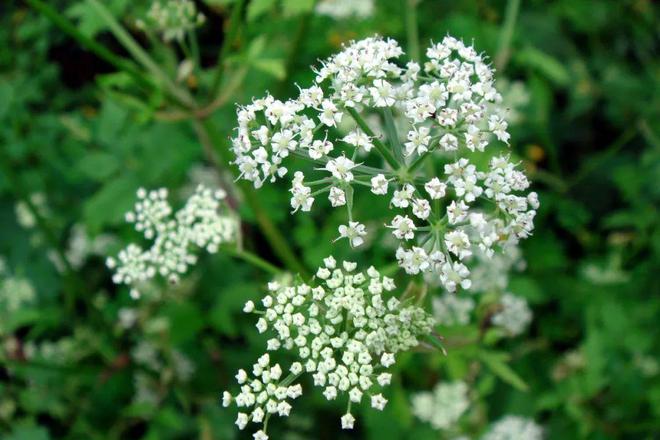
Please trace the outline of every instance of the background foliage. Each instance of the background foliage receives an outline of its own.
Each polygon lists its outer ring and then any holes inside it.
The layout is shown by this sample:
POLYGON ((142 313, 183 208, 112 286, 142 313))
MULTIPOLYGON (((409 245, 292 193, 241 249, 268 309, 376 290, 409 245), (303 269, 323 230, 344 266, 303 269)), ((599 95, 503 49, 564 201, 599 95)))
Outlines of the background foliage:
MULTIPOLYGON (((307 84, 312 76, 308 66, 337 50, 342 42, 378 33, 414 44, 406 27, 406 1, 378 1, 373 18, 337 21, 313 14, 314 0, 253 0, 248 2, 235 35, 228 34, 233 0, 197 2, 209 21, 199 30, 202 68, 180 82, 199 102, 209 102, 219 49, 227 39, 220 89, 229 95, 209 114, 213 128, 162 108, 168 99, 161 89, 146 89, 74 40, 25 3, 9 0, 0 5, 0 253, 4 262, 0 277, 0 437, 12 439, 85 438, 238 438, 231 412, 220 408, 218 394, 232 382, 235 369, 252 363, 261 344, 251 320, 240 313, 244 301, 259 298, 268 275, 224 255, 205 257, 182 284, 166 289, 153 299, 134 304, 126 290, 113 285, 103 259, 135 236, 122 220, 138 186, 170 188, 183 197, 194 182, 232 182, 227 170, 216 166, 235 124, 234 106, 268 90, 282 98, 295 94, 295 83, 307 84), (27 299, 17 308, 9 299, 18 295, 27 299), (200 124, 212 138, 204 145, 200 124)), ((529 332, 513 340, 475 343, 449 349, 448 355, 409 354, 399 363, 400 375, 390 391, 390 404, 383 414, 364 410, 353 438, 443 438, 410 414, 409 392, 431 388, 438 380, 465 379, 473 384, 465 429, 476 436, 489 423, 508 413, 530 416, 545 427, 548 438, 652 439, 660 432, 660 376, 658 332, 660 317, 660 184, 660 64, 658 56, 658 6, 649 0, 567 0, 522 2, 516 21, 504 26, 507 2, 421 0, 416 8, 421 47, 449 33, 470 42, 493 57, 501 78, 523 81, 530 98, 512 134, 512 146, 533 179, 542 203, 534 236, 523 244, 527 270, 512 277, 510 289, 528 300, 535 316, 529 332), (484 350, 492 355, 489 363, 480 354, 484 350)), ((285 236, 305 266, 312 268, 328 255, 349 256, 348 248, 330 245, 340 220, 328 211, 309 216, 289 216, 287 187, 269 186, 256 195, 267 216, 285 236)), ((342 409, 310 394, 296 404, 296 415, 274 426, 274 438, 347 438, 336 421, 342 409)), ((52 6, 75 24, 79 32, 125 58, 128 54, 89 1, 51 1, 52 6)), ((170 50, 153 44, 132 25, 147 9, 148 3, 111 0, 106 6, 173 76, 177 67, 170 50)), ((246 246, 276 264, 283 260, 267 243, 250 204, 239 202, 246 246)), ((370 263, 387 262, 387 251, 377 249, 359 258, 370 263)))

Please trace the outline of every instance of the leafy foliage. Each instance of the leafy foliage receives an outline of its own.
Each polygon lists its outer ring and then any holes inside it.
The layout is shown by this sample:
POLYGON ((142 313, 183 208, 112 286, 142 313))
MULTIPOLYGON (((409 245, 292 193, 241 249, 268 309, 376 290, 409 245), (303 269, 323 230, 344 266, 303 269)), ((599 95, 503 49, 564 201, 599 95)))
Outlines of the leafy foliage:
MULTIPOLYGON (((255 362, 264 341, 241 311, 247 300, 260 301, 271 275, 221 252, 206 256, 175 286, 150 285, 156 294, 134 302, 127 287, 114 285, 103 261, 137 236, 122 218, 134 203, 136 188, 168 187, 179 207, 198 183, 229 188, 228 202, 243 218, 242 246, 277 266, 292 266, 297 259, 310 271, 328 255, 382 268, 392 261, 386 236, 370 237, 383 245, 356 254, 347 244, 333 243, 344 215, 325 208, 305 216, 289 216, 288 186, 278 183, 253 194, 234 182, 228 147, 236 123, 235 103, 244 104, 268 90, 282 98, 297 94, 296 83, 311 84, 314 75, 307 67, 337 51, 343 43, 377 33, 407 42, 411 31, 404 19, 415 3, 420 42, 438 41, 448 33, 472 42, 477 49, 493 55, 500 80, 523 84, 522 89, 510 88, 524 103, 511 127, 512 155, 524 164, 541 202, 534 235, 521 246, 527 270, 511 273, 508 290, 526 299, 535 316, 527 333, 508 339, 491 326, 488 292, 467 325, 442 329, 441 351, 401 354, 383 413, 365 410, 353 438, 451 438, 415 418, 410 405, 413 392, 432 390, 438 382, 468 382, 470 406, 460 421, 460 432, 476 439, 506 414, 524 415, 542 425, 547 438, 652 439, 660 429, 660 373, 657 323, 660 317, 660 184, 660 100, 657 22, 660 18, 658 5, 648 0, 568 0, 523 2, 512 23, 506 17, 510 2, 377 1, 373 17, 338 20, 314 14, 314 1, 214 0, 196 2, 208 21, 197 31, 199 45, 168 43, 139 30, 134 21, 145 13, 146 5, 120 0, 104 2, 111 16, 125 27, 161 70, 145 68, 94 6, 96 0, 48 2, 80 31, 78 40, 59 30, 45 14, 20 2, 5 2, 0 20, 0 216, 0 295, 15 297, 17 289, 3 290, 7 280, 26 282, 35 294, 14 310, 0 300, 0 437, 12 439, 85 438, 240 438, 233 426, 235 415, 219 405, 220 391, 230 388, 235 371, 255 362), (122 70, 81 43, 81 38, 93 38, 132 66, 122 70), (283 236, 292 256, 277 249, 267 223, 283 236), (188 98, 197 103, 194 116, 180 103, 188 98), (199 58, 190 68, 180 60, 199 58), (158 72, 173 80, 169 87, 158 72), (508 25, 512 39, 503 38, 508 25)), ((273 424, 271 438, 349 438, 339 425, 324 422, 341 416, 346 409, 309 393, 297 401, 296 415, 273 424)), ((386 203, 355 207, 357 217, 382 218, 388 210, 386 203)), ((421 302, 441 293, 412 284, 407 291, 421 302)), ((406 287, 408 278, 399 272, 396 284, 406 287)))

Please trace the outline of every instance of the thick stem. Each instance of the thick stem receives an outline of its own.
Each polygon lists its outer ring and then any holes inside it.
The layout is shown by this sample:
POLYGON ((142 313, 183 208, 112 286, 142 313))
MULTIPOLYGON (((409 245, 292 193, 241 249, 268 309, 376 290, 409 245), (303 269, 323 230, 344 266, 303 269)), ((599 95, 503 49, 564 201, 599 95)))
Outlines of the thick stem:
MULTIPOLYGON (((304 277, 308 276, 307 272, 276 225, 272 222, 268 214, 259 201, 251 184, 243 180, 238 180, 237 184, 254 215, 261 230, 274 252, 282 261, 288 269, 299 274, 304 277)), ((195 120, 195 126, 206 151, 210 158, 217 166, 227 170, 232 170, 232 154, 211 120, 207 118, 203 120, 195 120), (214 158, 216 151, 218 155, 219 161, 214 158)))
POLYGON ((508 0, 507 3, 504 22, 499 36, 498 47, 495 58, 495 65, 498 71, 504 70, 510 55, 510 46, 520 6, 520 0, 508 0))
POLYGON ((245 0, 238 0, 232 10, 229 20, 229 26, 223 40, 216 65, 216 69, 211 89, 211 96, 214 96, 221 84, 225 68, 224 63, 226 57, 237 35, 240 28, 239 24, 243 9, 245 4, 245 0))
POLYGON ((104 46, 83 34, 68 20, 60 14, 52 7, 41 0, 25 0, 27 4, 42 14, 63 31, 79 42, 82 46, 118 69, 127 73, 141 86, 147 88, 153 88, 153 84, 145 78, 142 72, 140 72, 132 62, 117 55, 110 51, 104 46))
POLYGON ((168 92, 178 101, 185 106, 190 108, 194 108, 195 104, 194 100, 187 91, 177 86, 169 77, 137 42, 133 38, 115 18, 105 6, 97 0, 86 0, 96 11, 101 19, 106 22, 111 32, 130 54, 141 64, 157 78, 162 82, 168 92))
POLYGON ((420 58, 420 51, 419 36, 417 18, 417 5, 420 0, 404 0, 406 30, 407 38, 407 44, 408 54, 411 60, 419 62, 420 58))
POLYGON ((282 274, 282 269, 275 266, 267 261, 252 253, 244 250, 233 247, 222 247, 221 251, 226 254, 242 260, 255 266, 271 274, 276 276, 282 274))
POLYGON ((390 166, 395 170, 399 169, 400 165, 396 158, 394 156, 390 149, 377 138, 371 129, 354 108, 349 107, 345 107, 347 111, 352 117, 360 128, 371 138, 375 147, 390 166))

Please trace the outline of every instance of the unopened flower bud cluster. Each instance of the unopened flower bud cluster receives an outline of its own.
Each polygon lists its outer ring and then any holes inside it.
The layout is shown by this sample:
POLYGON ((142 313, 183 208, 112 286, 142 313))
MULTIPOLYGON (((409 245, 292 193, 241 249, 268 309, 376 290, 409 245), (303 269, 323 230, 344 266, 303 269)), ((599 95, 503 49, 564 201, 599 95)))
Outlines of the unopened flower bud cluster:
MULTIPOLYGON (((134 243, 130 244, 118 254, 117 258, 107 258, 107 266, 114 270, 113 281, 118 284, 134 285, 150 280, 158 274, 172 283, 178 282, 180 275, 185 273, 189 267, 197 262, 196 249, 204 249, 211 254, 217 252, 221 244, 235 240, 237 233, 237 223, 224 204, 225 192, 221 190, 213 191, 200 185, 183 207, 173 215, 173 210, 167 199, 168 193, 165 188, 148 192, 144 189, 139 189, 137 195, 139 200, 133 210, 126 214, 126 220, 135 225, 135 229, 144 235, 145 239, 154 241, 152 246, 146 250, 134 243)), ((137 295, 137 291, 133 290, 131 295, 137 295)))
POLYGON ((412 413, 421 420, 430 424, 434 429, 441 430, 447 430, 455 426, 459 419, 467 410, 469 406, 468 385, 462 381, 445 383, 443 382, 437 384, 431 392, 420 392, 413 395, 411 403, 412 407, 412 413))
MULTIPOLYGON (((395 355, 418 345, 419 338, 429 334, 435 321, 420 307, 400 301, 394 297, 386 298, 395 288, 393 280, 383 276, 371 266, 366 272, 357 272, 355 263, 344 262, 340 265, 330 256, 315 275, 323 284, 315 286, 303 283, 296 286, 284 286, 277 283, 269 283, 270 294, 261 301, 263 309, 259 309, 252 301, 245 304, 244 312, 261 315, 256 325, 259 332, 272 335, 267 342, 267 351, 287 350, 296 356, 296 361, 291 364, 285 384, 290 386, 293 379, 304 373, 311 374, 315 386, 320 387, 326 400, 334 400, 343 395, 348 399, 348 410, 341 420, 342 429, 353 429, 355 419, 350 410, 352 404, 358 404, 366 400, 374 409, 382 410, 388 401, 379 390, 390 383, 392 375, 387 370, 395 361, 395 355)), ((286 397, 293 398, 299 396, 298 389, 291 395, 281 390, 278 395, 274 394, 280 387, 281 368, 277 365, 268 370, 263 366, 253 372, 254 380, 248 381, 245 372, 239 371, 237 378, 242 387, 237 397, 225 392, 224 403, 228 405, 234 400, 241 411, 236 422, 241 430, 249 421, 260 424, 271 414, 288 415, 289 406, 283 403, 286 397), (270 392, 263 388, 274 381, 270 392)), ((265 438, 263 431, 258 431, 255 437, 265 438)))
POLYGON ((136 21, 137 26, 142 29, 148 29, 161 35, 164 41, 168 42, 174 40, 182 41, 185 37, 186 33, 202 25, 206 19, 202 13, 198 12, 194 1, 190 0, 154 0, 144 19, 136 21))
POLYGON ((404 53, 395 41, 376 37, 354 42, 320 65, 314 86, 300 90, 299 97, 284 102, 267 95, 238 110, 238 129, 233 141, 233 149, 242 178, 252 181, 257 188, 270 181, 292 175, 291 206, 294 211, 310 212, 319 196, 327 197, 331 206, 346 210, 347 222, 339 227, 339 238, 346 238, 353 248, 362 245, 368 232, 364 223, 354 217, 353 206, 367 193, 388 198, 394 215, 385 224, 400 244, 395 256, 408 274, 436 273, 446 290, 468 289, 471 284, 467 261, 476 248, 491 256, 503 245, 514 244, 531 234, 538 201, 536 193, 527 193, 530 181, 505 154, 485 152, 494 139, 508 144, 507 123, 495 110, 501 97, 494 87, 493 70, 475 49, 451 37, 429 47, 423 65, 410 61, 402 67, 397 61, 404 53), (286 163, 292 155, 315 163, 318 177, 310 178, 300 171, 290 173, 286 163), (380 118, 385 129, 370 126, 366 121, 373 117, 380 118), (352 127, 348 133, 341 133, 339 125, 352 127))

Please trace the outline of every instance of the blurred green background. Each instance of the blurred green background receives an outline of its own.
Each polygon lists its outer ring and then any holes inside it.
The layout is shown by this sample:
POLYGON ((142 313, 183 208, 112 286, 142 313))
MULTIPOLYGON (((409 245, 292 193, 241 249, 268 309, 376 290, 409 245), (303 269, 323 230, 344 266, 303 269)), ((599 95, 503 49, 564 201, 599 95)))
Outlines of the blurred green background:
MULTIPOLYGON (((304 394, 290 418, 273 420, 271 438, 300 439, 451 439, 412 417, 409 393, 430 388, 439 380, 463 379, 471 383, 471 407, 461 423, 464 431, 476 439, 489 423, 508 413, 528 416, 544 427, 548 439, 660 439, 660 375, 658 331, 660 316, 660 76, 658 4, 649 0, 376 1, 371 16, 336 19, 314 12, 314 0, 252 0, 231 20, 236 0, 196 1, 208 20, 198 31, 201 67, 177 81, 200 102, 212 102, 219 49, 224 46, 220 100, 208 112, 211 141, 204 147, 199 125, 170 104, 164 90, 144 88, 95 52, 83 48, 80 37, 93 40, 125 60, 131 56, 89 1, 45 1, 80 34, 76 40, 31 6, 45 3, 3 0, 0 6, 0 286, 0 439, 91 439, 243 439, 233 424, 235 413, 218 405, 221 391, 231 386, 236 369, 253 363, 264 342, 241 310, 244 301, 261 297, 268 276, 224 255, 205 256, 179 286, 163 289, 155 299, 133 302, 125 289, 113 285, 103 260, 137 235, 122 221, 139 186, 170 188, 178 204, 196 182, 231 182, 234 177, 213 158, 226 152, 235 122, 235 106, 269 91, 281 99, 292 96, 313 78, 309 66, 337 51, 343 42, 376 34, 394 37, 408 50, 415 42, 415 27, 421 49, 449 33, 470 43, 494 59, 500 84, 508 83, 520 115, 512 128, 512 153, 522 161, 542 200, 534 236, 522 244, 527 270, 512 276, 510 290, 527 299, 535 317, 527 334, 493 343, 491 348, 511 355, 505 371, 484 367, 469 349, 449 350, 448 356, 415 353, 401 357, 385 411, 360 410, 355 432, 340 432, 341 403, 326 403, 317 392, 304 394)), ((377 248, 355 257, 347 247, 331 244, 342 217, 328 210, 304 216, 289 216, 288 187, 280 184, 263 187, 255 196, 304 264, 311 269, 330 253, 384 266, 392 251, 377 248)), ((134 26, 150 5, 147 1, 107 0, 105 6, 175 79, 181 52, 176 46, 157 44, 134 26)), ((275 264, 282 260, 267 244, 248 203, 240 203, 245 246, 275 264)))

